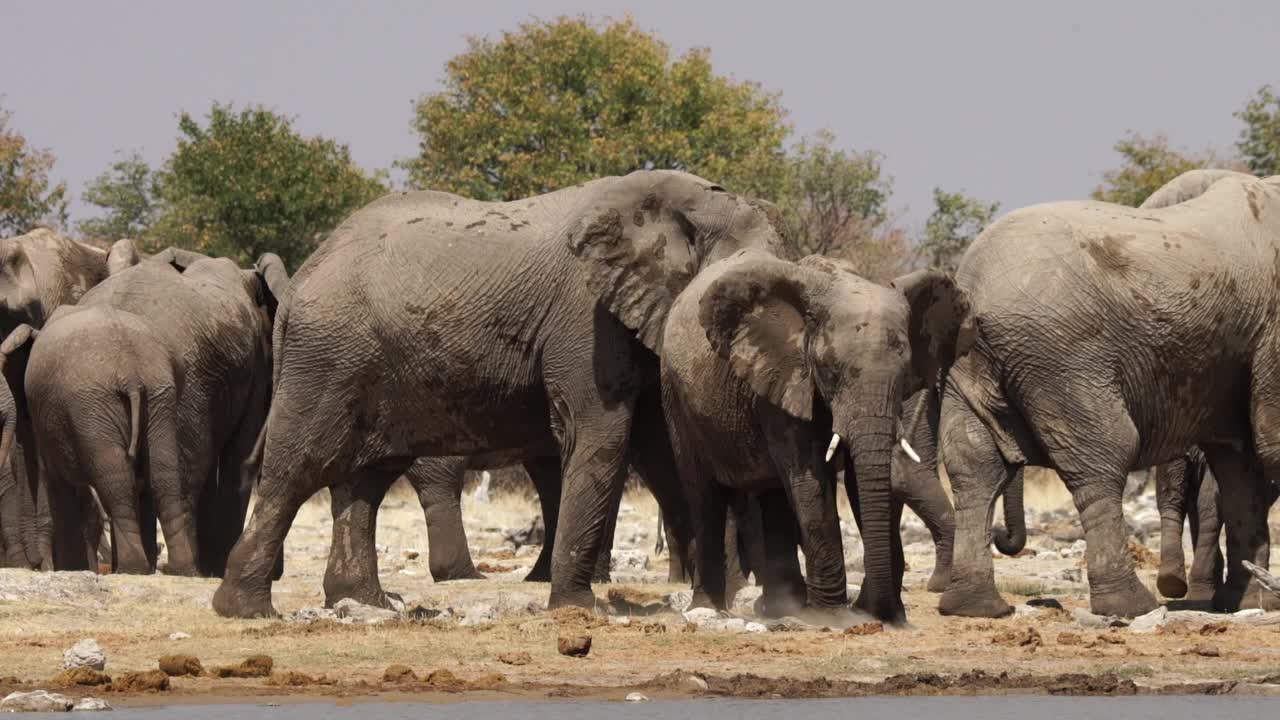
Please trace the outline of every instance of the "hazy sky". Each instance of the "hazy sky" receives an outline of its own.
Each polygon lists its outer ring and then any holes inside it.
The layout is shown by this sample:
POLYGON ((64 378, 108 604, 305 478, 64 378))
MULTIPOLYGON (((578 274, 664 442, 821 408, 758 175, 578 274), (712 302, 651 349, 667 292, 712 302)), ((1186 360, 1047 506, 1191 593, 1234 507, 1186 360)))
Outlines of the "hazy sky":
POLYGON ((1000 202, 1005 210, 1037 201, 1084 197, 1118 160, 1110 148, 1127 130, 1166 133, 1177 147, 1230 149, 1240 127, 1233 114, 1260 85, 1280 82, 1280 1, 1073 0, 824 2, 566 1, 561 0, 417 2, 77 2, 0 0, 0 93, 14 125, 38 146, 51 147, 59 158, 54 173, 67 180, 76 199, 73 215, 83 218, 82 186, 108 166, 117 150, 139 149, 154 165, 173 149, 178 111, 205 112, 213 100, 258 103, 295 116, 302 131, 336 137, 367 168, 381 168, 416 151, 409 125, 412 99, 437 88, 446 60, 466 48, 466 35, 493 35, 528 18, 582 13, 618 17, 630 12, 641 27, 655 31, 677 51, 708 46, 717 70, 780 92, 798 134, 829 127, 844 145, 881 150, 895 182, 895 204, 917 228, 929 211, 934 184, 1000 202))

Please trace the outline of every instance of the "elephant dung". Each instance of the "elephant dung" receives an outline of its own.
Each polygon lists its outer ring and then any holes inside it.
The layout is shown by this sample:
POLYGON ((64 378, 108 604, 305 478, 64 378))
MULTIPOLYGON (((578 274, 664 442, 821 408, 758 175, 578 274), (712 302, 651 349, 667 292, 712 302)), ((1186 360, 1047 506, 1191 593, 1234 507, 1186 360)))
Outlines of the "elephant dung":
POLYGON ((81 640, 63 653, 63 669, 69 670, 81 667, 87 667, 100 671, 105 669, 106 656, 103 650, 95 639, 90 638, 81 640))
POLYGON ((273 657, 266 655, 256 655, 248 658, 238 665, 215 668, 212 672, 217 678, 245 678, 266 677, 271 674, 274 664, 273 657))
POLYGON ((401 664, 394 664, 386 668, 383 675, 383 682, 394 683, 412 682, 417 680, 416 674, 409 666, 401 664))
POLYGON ((42 690, 27 692, 13 692, 6 696, 0 703, 0 711, 9 712, 67 712, 73 707, 73 702, 63 695, 42 690))
POLYGON ((532 658, 529 653, 521 651, 508 652, 500 653, 497 658, 502 663, 515 666, 521 666, 526 665, 532 662, 532 658))
POLYGON ((579 635, 577 636, 563 636, 558 639, 558 652, 562 655, 573 657, 584 657, 588 655, 592 646, 592 637, 589 635, 579 635))
POLYGON ((78 686, 98 686, 111 684, 112 680, 109 675, 89 667, 78 667, 73 669, 61 671, 50 680, 50 685, 57 688, 68 688, 78 686))
POLYGON ((191 676, 200 676, 203 672, 203 667, 199 659, 193 656, 180 654, 176 655, 167 655, 159 658, 158 665, 159 669, 170 677, 191 676))
POLYGON ((169 676, 160 670, 153 670, 144 672, 128 672, 116 678, 112 685, 113 690, 124 692, 155 692, 168 691, 170 687, 169 676))

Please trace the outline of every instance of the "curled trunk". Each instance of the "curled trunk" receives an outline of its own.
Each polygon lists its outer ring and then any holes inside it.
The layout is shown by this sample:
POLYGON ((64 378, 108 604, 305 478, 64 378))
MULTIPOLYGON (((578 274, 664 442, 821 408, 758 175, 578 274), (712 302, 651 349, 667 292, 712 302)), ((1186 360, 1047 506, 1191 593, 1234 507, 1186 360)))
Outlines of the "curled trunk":
POLYGON ((1019 468, 1004 493, 1003 500, 1004 511, 1007 528, 997 525, 992 528, 992 538, 996 547, 1001 553, 1011 556, 1015 555, 1024 549, 1027 538, 1024 503, 1024 468, 1019 468))

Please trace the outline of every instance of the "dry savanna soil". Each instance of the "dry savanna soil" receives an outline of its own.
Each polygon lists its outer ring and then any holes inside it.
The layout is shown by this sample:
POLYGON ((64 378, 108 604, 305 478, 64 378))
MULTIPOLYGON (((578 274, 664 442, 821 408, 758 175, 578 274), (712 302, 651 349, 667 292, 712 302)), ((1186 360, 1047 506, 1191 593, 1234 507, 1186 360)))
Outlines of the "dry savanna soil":
MULTIPOLYGON (((1163 692, 1270 693, 1280 681, 1280 613, 1240 617, 1174 612, 1146 633, 1078 613, 1088 605, 1079 528, 1061 485, 1053 478, 1028 483, 1033 533, 1022 557, 995 559, 999 588, 1019 612, 1003 620, 943 618, 936 611, 937 597, 924 589, 934 562, 933 547, 921 523, 908 511, 903 530, 909 568, 906 579, 909 628, 885 628, 851 616, 833 627, 795 620, 765 621, 752 615, 753 587, 741 592, 730 617, 685 616, 675 609, 687 601, 687 585, 667 583, 667 557, 655 554, 656 506, 645 493, 627 495, 615 540, 613 584, 596 586, 597 609, 545 611, 548 585, 521 582, 539 547, 514 547, 507 531, 530 526, 537 503, 516 493, 485 501, 464 497, 468 535, 485 579, 434 584, 427 569, 426 529, 413 494, 394 491, 382 509, 378 534, 382 584, 406 601, 400 614, 320 611, 330 520, 326 497, 317 497, 301 511, 286 544, 286 577, 275 585, 274 602, 283 619, 246 621, 217 618, 209 605, 217 580, 0 570, 0 697, 14 690, 50 689, 73 697, 98 696, 118 705, 329 696, 353 702, 404 699, 593 697, 619 699, 634 691, 650 696, 826 697, 877 694, 965 694, 986 693, 1123 694, 1163 692), (60 674, 64 651, 83 638, 95 638, 108 656, 103 673, 60 674)), ((1149 491, 1126 505, 1142 579, 1154 588, 1159 518, 1149 491)), ((844 533, 850 584, 860 583, 862 547, 852 526, 844 533)))

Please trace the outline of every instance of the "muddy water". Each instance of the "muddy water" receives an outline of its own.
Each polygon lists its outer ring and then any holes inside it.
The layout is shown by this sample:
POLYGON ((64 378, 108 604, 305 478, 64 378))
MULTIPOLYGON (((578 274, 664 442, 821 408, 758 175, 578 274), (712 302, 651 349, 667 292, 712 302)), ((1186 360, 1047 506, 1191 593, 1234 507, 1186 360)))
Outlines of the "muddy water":
POLYGON ((414 720, 421 718, 460 720, 593 720, 603 717, 630 720, 680 720, 691 717, 732 717, 736 720, 790 720, 799 716, 809 720, 861 718, 893 718, 897 720, 1023 720, 1036 715, 1058 719, 1120 717, 1130 720, 1201 720, 1209 713, 1232 717, 1269 717, 1275 710, 1275 699, 1242 697, 1161 696, 1144 697, 1033 697, 868 698, 840 700, 697 700, 657 701, 637 704, 595 701, 569 702, 481 702, 441 704, 391 703, 340 707, 324 704, 290 704, 278 706, 228 704, 116 710, 111 716, 112 720, 134 719, 217 720, 225 718, 268 718, 272 720, 414 720))

